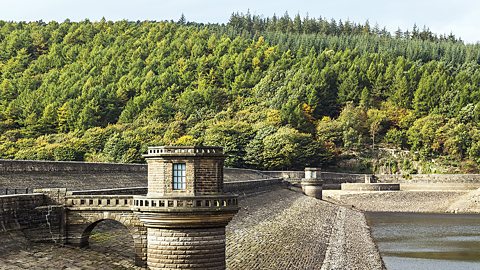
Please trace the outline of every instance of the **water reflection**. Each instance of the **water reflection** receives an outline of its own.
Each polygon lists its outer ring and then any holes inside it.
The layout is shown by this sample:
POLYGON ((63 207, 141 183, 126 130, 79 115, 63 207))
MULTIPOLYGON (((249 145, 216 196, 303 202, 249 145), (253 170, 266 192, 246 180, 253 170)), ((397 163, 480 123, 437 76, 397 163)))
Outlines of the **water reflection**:
POLYGON ((372 234, 376 241, 388 270, 403 269, 480 269, 480 215, 425 214, 411 213, 367 213, 367 219, 372 229, 372 234))

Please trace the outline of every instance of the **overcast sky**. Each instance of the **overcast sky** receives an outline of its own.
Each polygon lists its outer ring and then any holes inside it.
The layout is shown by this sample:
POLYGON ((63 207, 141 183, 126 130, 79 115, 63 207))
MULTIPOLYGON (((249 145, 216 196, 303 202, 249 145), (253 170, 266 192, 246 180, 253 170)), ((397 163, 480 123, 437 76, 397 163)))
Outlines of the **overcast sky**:
POLYGON ((73 21, 88 19, 95 21, 104 17, 108 20, 178 20, 183 12, 188 21, 205 22, 227 22, 232 12, 248 12, 262 16, 282 15, 287 11, 292 17, 298 13, 304 17, 307 13, 311 17, 322 17, 346 20, 363 23, 368 19, 372 26, 377 22, 381 27, 386 26, 388 30, 394 31, 399 27, 403 30, 412 28, 415 23, 421 28, 426 25, 435 33, 440 34, 453 32, 457 37, 461 37, 466 42, 475 43, 480 41, 480 1, 476 0, 355 0, 296 0, 292 1, 280 0, 273 1, 269 0, 0 0, 0 20, 15 21, 31 21, 42 20, 47 22, 52 20, 63 21, 68 18, 73 21))

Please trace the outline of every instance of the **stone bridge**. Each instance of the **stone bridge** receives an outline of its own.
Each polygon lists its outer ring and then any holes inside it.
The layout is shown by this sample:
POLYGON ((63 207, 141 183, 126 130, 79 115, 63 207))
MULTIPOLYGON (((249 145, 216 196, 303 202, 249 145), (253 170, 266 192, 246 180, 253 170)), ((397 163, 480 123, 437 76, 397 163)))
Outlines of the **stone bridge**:
POLYGON ((83 194, 81 195, 69 195, 65 196, 65 240, 66 244, 82 247, 88 246, 91 233, 97 224, 106 220, 112 220, 120 223, 127 228, 134 241, 135 263, 138 266, 146 266, 147 254, 147 228, 144 223, 140 220, 139 211, 145 212, 151 209, 157 211, 164 209, 167 212, 184 211, 182 212, 199 211, 218 211, 222 209, 236 208, 238 203, 236 196, 227 194, 220 196, 210 196, 206 195, 193 197, 177 196, 170 196, 159 198, 151 199, 144 196, 128 195, 99 195, 83 194))
POLYGON ((138 266, 145 266, 147 253, 147 229, 140 220, 137 214, 132 211, 134 199, 132 195, 70 195, 65 197, 65 234, 65 243, 81 247, 85 247, 89 245, 89 240, 92 230, 101 222, 107 220, 112 220, 120 223, 127 228, 134 241, 135 263, 138 266))

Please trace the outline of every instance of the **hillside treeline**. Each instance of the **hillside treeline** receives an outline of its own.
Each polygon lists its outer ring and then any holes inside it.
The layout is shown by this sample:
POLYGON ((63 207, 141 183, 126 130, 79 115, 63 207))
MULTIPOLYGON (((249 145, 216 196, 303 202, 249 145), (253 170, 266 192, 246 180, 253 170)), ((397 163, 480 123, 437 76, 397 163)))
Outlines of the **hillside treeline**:
POLYGON ((480 162, 480 45, 467 45, 453 36, 438 36, 425 29, 391 33, 368 25, 317 19, 284 16, 265 19, 250 15, 234 14, 227 25, 187 23, 183 18, 177 22, 84 21, 80 22, 0 22, 0 158, 121 162, 142 162, 142 155, 148 145, 221 145, 228 155, 227 166, 273 169, 287 169, 334 164, 344 157, 380 147, 408 150, 419 160, 441 159, 457 166, 477 167, 480 162))

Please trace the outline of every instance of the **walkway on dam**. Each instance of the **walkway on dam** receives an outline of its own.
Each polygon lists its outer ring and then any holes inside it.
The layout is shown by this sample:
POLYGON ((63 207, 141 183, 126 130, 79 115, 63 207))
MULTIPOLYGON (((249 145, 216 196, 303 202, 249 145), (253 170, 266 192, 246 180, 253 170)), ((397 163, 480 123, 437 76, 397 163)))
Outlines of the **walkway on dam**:
MULTIPOLYGON (((337 250, 328 247, 331 240, 349 254, 341 257, 341 265, 350 269, 382 269, 380 258, 374 244, 369 235, 363 215, 359 212, 308 197, 300 193, 276 186, 270 191, 240 198, 239 202, 241 210, 227 227, 227 269, 321 269, 326 253, 330 260, 338 260, 337 250), (331 238, 333 226, 337 235, 331 238)), ((141 269, 133 265, 133 239, 118 225, 105 223, 97 230, 97 234, 91 241, 91 249, 80 249, 68 247, 60 247, 49 244, 28 244, 20 235, 2 235, 7 240, 0 247, 0 269, 141 269)), ((328 269, 335 269, 333 265, 328 269)))

